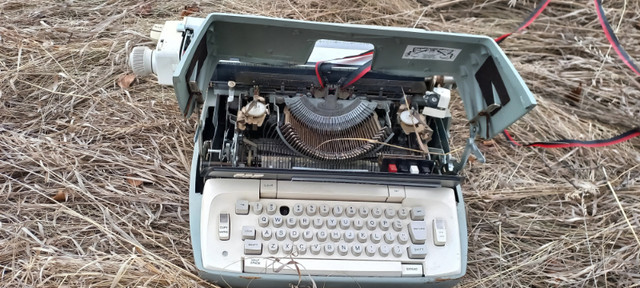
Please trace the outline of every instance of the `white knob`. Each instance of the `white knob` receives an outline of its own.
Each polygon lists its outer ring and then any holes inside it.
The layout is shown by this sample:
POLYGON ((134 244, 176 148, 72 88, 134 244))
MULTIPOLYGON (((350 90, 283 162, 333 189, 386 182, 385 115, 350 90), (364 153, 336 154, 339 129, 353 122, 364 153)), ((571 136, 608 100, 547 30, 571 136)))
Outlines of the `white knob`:
POLYGON ((133 71, 135 75, 140 76, 147 76, 153 72, 152 66, 152 62, 153 50, 145 46, 137 46, 139 47, 134 47, 130 54, 129 60, 129 64, 133 71))

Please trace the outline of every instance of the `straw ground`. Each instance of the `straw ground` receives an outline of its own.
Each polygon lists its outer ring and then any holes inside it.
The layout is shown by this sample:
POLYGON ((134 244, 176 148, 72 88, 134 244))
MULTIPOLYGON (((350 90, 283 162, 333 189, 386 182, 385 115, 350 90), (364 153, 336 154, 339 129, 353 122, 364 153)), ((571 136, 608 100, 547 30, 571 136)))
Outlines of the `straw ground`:
MULTIPOLYGON (((178 18, 182 15, 203 16, 211 12, 244 13, 320 21, 423 28, 431 30, 483 34, 495 37, 514 29, 536 4, 531 1, 516 1, 306 0, 253 1, 249 0, 205 1, 23 1, 5 0, 0 5, 0 287, 127 287, 132 286, 181 287, 212 286, 196 277, 189 240, 187 190, 195 118, 184 119, 180 114, 171 88, 156 86, 153 77, 135 79, 129 86, 121 76, 131 73, 125 60, 134 45, 154 45, 146 35, 153 24, 178 18)), ((463 173, 469 237, 469 265, 461 287, 631 287, 640 283, 640 244, 633 232, 640 232, 640 139, 610 147, 547 150, 513 147, 499 137, 490 141, 477 141, 488 163, 472 162, 463 173)), ((563 138, 594 139, 610 137, 640 124, 640 83, 609 48, 590 1, 554 1, 526 33, 514 35, 503 43, 503 48, 538 100, 538 107, 509 129, 520 142, 563 138)), ((640 3, 636 1, 605 1, 606 11, 628 53, 640 60, 640 3)), ((455 119, 451 142, 458 148, 469 134, 459 98, 451 104, 455 119)), ((261 287, 258 280, 251 287, 261 287)))

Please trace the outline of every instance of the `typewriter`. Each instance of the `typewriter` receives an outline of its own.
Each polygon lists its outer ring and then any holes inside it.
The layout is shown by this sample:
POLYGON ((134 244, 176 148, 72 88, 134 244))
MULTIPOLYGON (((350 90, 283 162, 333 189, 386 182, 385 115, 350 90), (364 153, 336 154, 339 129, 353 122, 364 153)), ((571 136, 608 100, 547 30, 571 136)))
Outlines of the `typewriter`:
POLYGON ((130 64, 137 75, 157 74, 159 83, 173 86, 184 117, 200 110, 194 146, 189 195, 191 238, 196 266, 201 277, 224 287, 390 287, 447 287, 455 285, 466 272, 467 242, 465 211, 459 173, 471 155, 483 163, 484 158, 474 143, 476 138, 491 138, 535 107, 535 99, 501 49, 489 37, 399 28, 323 23, 230 14, 210 14, 206 19, 189 17, 154 27, 157 48, 136 47, 130 55, 130 64), (464 147, 458 160, 451 156, 449 103, 452 97, 461 97, 469 126, 469 137, 456 147, 464 147))

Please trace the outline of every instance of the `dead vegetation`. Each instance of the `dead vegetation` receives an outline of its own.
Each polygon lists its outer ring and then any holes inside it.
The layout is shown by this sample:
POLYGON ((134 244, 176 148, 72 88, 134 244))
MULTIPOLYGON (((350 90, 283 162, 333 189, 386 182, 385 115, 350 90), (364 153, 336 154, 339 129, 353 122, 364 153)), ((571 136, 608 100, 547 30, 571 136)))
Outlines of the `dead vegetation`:
MULTIPOLYGON (((498 36, 515 28, 536 4, 526 1, 296 0, 262 1, 252 0, 204 1, 58 1, 11 0, 0 2, 0 287, 33 287, 210 286, 195 275, 189 236, 187 191, 194 119, 182 119, 171 88, 157 86, 152 77, 132 80, 125 60, 134 45, 152 45, 146 35, 153 24, 187 15, 203 16, 211 12, 244 13, 320 21, 398 26, 498 36)), ((468 209, 469 263, 462 287, 560 286, 581 287, 631 287, 640 283, 640 243, 633 232, 640 233, 640 139, 609 147, 547 150, 509 146, 503 138, 478 143, 487 158, 487 164, 473 163, 464 171, 465 201, 468 209)), ((594 139, 611 137, 640 124, 640 83, 610 49, 600 27, 591 1, 554 1, 525 34, 514 35, 501 45, 534 93, 540 105, 509 129, 522 142, 563 138, 594 139)), ((640 1, 605 1, 606 13, 630 55, 640 61, 640 1)), ((460 102, 456 101, 452 143, 462 143, 468 134, 460 102)))

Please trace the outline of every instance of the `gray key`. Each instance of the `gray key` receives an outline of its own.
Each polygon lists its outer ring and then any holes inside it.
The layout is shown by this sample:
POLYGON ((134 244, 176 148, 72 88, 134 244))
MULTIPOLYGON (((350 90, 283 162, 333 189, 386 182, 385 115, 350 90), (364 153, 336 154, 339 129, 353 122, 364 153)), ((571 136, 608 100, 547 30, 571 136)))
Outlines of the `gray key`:
POLYGON ((260 255, 262 252, 262 244, 260 241, 256 240, 245 240, 244 243, 244 251, 245 255, 260 255))
POLYGON ((235 209, 236 214, 241 215, 247 215, 249 212, 249 202, 246 200, 237 200, 236 204, 235 209))
POLYGON ((252 226, 242 226, 242 233, 241 233, 243 241, 245 239, 254 240, 256 235, 256 231, 254 227, 252 226))
POLYGON ((408 253, 408 257, 412 259, 423 259, 426 257, 427 251, 426 245, 412 245, 407 248, 408 253))
POLYGON ((422 221, 412 221, 408 226, 410 236, 413 243, 418 244, 424 244, 426 240, 427 232, 426 222, 422 221))
POLYGON ((422 207, 413 207, 410 212, 411 220, 418 221, 424 220, 425 216, 425 209, 422 207))

